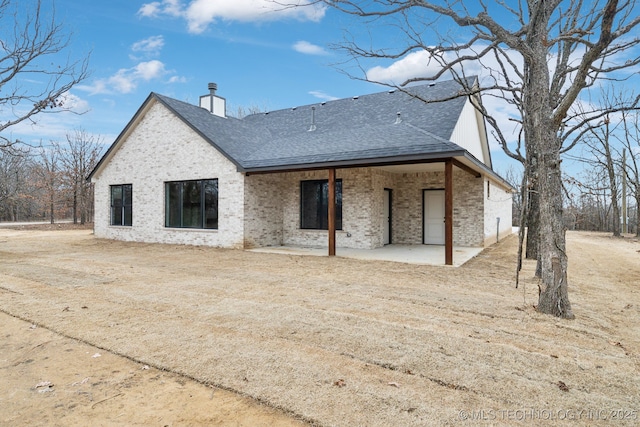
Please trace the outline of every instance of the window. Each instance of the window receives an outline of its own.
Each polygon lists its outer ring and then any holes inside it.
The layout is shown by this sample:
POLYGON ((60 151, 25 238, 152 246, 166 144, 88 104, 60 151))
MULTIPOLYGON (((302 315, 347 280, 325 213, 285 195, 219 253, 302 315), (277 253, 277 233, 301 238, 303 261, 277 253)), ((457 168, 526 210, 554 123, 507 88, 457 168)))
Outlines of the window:
POLYGON ((119 226, 132 226, 132 184, 124 184, 122 185, 114 185, 110 186, 111 200, 110 204, 111 208, 111 212, 110 225, 119 226))
POLYGON ((182 228, 218 229, 218 179, 209 179, 207 180, 197 180, 169 182, 165 183, 165 227, 182 228))
MULTIPOLYGON (((328 230, 328 180, 313 180, 311 181, 301 181, 301 229, 311 229, 328 230)), ((336 214, 335 223, 338 230, 342 230, 342 180, 336 180, 336 214)))

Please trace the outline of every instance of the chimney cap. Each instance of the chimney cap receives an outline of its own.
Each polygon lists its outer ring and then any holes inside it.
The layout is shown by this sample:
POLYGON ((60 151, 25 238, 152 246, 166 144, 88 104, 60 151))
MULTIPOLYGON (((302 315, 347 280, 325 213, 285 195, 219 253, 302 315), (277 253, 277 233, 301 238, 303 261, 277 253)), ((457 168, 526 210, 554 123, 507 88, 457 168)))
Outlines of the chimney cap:
POLYGON ((211 90, 215 90, 213 91, 217 90, 217 84, 212 82, 211 82, 209 83, 208 84, 208 89, 211 90))

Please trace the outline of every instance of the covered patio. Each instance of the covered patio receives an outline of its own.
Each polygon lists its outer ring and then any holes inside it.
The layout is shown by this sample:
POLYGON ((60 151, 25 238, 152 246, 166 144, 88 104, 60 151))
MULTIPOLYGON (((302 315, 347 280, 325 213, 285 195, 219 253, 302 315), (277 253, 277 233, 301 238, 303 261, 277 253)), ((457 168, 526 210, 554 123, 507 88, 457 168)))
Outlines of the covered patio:
MULTIPOLYGON (((453 259, 451 264, 446 263, 445 252, 445 246, 437 245, 415 245, 391 244, 379 248, 369 249, 337 248, 335 256, 340 257, 365 260, 386 261, 425 265, 436 265, 440 266, 449 265, 459 267, 479 254, 485 248, 479 247, 453 247, 453 259)), ((253 252, 282 254, 300 256, 328 256, 326 247, 279 246, 269 246, 247 250, 253 252)))

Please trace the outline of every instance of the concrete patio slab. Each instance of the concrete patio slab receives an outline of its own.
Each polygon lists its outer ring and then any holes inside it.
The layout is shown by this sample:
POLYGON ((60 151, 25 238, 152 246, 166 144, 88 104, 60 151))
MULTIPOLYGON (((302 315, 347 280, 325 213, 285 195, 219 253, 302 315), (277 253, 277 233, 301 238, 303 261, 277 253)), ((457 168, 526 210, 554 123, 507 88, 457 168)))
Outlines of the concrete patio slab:
MULTIPOLYGON (((372 249, 362 249, 336 248, 336 256, 341 257, 368 260, 373 260, 399 262, 412 264, 435 265, 445 265, 445 253, 444 246, 432 245, 401 245, 391 244, 380 248, 372 249)), ((307 256, 327 256, 327 248, 317 247, 274 246, 251 249, 249 251, 256 252, 307 256)), ((454 260, 454 267, 459 267, 480 253, 484 249, 480 247, 454 247, 453 262, 454 260)))

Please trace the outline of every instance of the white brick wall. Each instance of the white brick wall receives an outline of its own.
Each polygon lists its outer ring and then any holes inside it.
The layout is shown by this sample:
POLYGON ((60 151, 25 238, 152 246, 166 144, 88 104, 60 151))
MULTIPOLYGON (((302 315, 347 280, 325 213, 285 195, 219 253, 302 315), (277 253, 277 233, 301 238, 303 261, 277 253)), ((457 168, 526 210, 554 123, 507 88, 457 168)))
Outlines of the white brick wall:
POLYGON ((245 220, 245 232, 244 247, 249 248, 265 246, 281 246, 283 241, 283 228, 284 214, 283 207, 286 197, 284 191, 284 174, 265 174, 263 175, 250 175, 245 177, 245 220))
POLYGON ((512 233, 512 194, 502 186, 485 178, 484 183, 484 245, 488 246, 496 242, 498 237, 498 223, 497 218, 500 218, 499 227, 499 240, 512 233))
POLYGON ((126 138, 110 160, 94 179, 95 185, 95 233, 97 237, 131 241, 139 241, 243 248, 244 219, 244 176, 236 171, 235 166, 162 105, 154 101, 140 122, 126 138), (164 183, 168 181, 202 179, 217 178, 219 187, 219 230, 170 229, 165 227, 164 183), (109 185, 132 184, 133 200, 132 227, 110 227, 110 202, 109 185))

